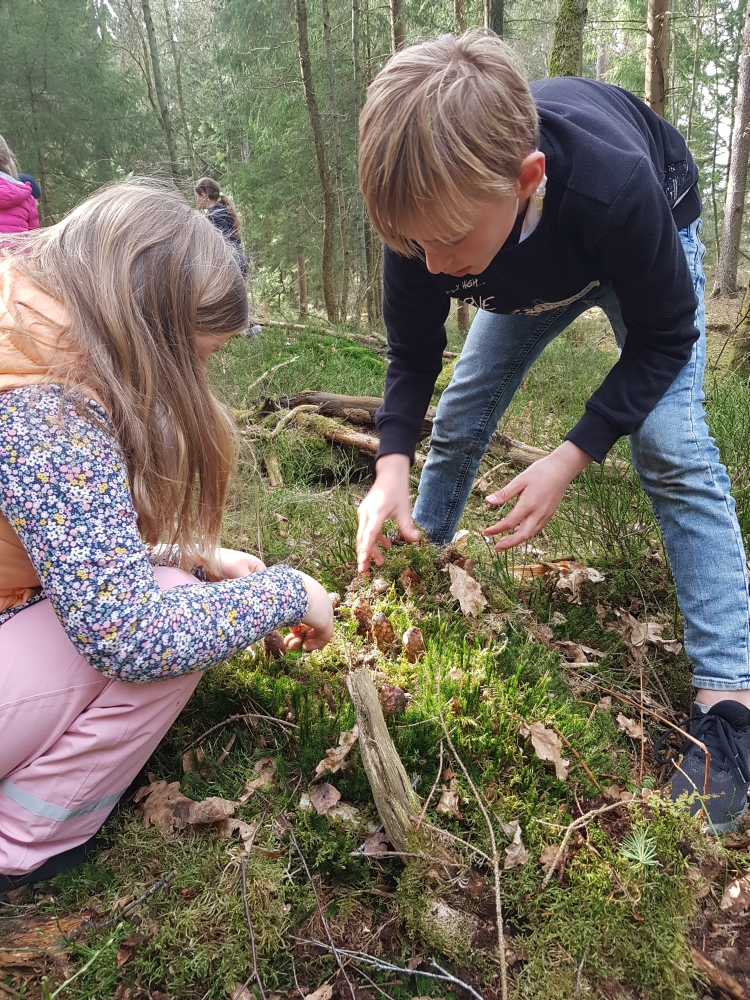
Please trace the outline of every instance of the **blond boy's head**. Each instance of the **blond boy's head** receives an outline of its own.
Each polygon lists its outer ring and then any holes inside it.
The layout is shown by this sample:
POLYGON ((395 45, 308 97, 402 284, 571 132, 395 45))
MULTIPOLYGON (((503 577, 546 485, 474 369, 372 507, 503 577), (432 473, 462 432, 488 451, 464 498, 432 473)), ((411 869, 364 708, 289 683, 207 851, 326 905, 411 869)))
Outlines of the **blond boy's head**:
POLYGON ((524 160, 538 145, 538 116, 524 73, 512 50, 492 33, 474 29, 459 36, 447 35, 406 48, 393 56, 371 84, 360 118, 359 174, 362 191, 372 222, 388 246, 409 256, 415 252, 414 233, 429 232, 448 243, 465 231, 479 204, 515 193, 524 160))

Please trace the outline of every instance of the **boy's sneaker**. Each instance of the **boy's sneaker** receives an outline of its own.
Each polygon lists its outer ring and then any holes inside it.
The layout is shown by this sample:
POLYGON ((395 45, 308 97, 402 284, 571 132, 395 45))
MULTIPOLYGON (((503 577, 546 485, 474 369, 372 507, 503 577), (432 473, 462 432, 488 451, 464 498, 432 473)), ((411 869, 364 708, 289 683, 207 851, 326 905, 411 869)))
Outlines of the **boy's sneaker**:
MULTIPOLYGON (((746 812, 748 791, 750 784, 750 709, 735 701, 725 700, 703 712, 696 704, 687 728, 692 736, 706 745, 711 757, 706 800, 697 800, 689 807, 693 816, 703 808, 707 815, 706 832, 727 833, 738 829, 738 819, 746 812)), ((671 779, 670 797, 675 800, 684 793, 692 794, 697 791, 703 798, 705 771, 705 753, 691 741, 686 739, 678 751, 682 756, 671 779)), ((654 757, 660 765, 677 760, 676 756, 664 760, 658 757, 659 748, 669 735, 667 731, 654 747, 654 757)))

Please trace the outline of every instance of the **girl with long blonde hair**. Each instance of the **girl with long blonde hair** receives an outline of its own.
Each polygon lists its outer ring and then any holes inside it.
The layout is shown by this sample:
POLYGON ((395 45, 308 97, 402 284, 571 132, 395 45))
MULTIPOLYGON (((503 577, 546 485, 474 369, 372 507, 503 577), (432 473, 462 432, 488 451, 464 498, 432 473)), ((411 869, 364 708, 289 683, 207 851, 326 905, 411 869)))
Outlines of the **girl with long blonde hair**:
POLYGON ((219 547, 221 522, 235 460, 232 418, 210 392, 204 371, 206 358, 247 325, 247 294, 234 254, 216 229, 174 191, 151 182, 133 181, 100 190, 53 227, 21 236, 0 255, 0 744, 0 891, 47 877, 79 862, 86 846, 181 710, 205 670, 282 624, 305 623, 286 640, 290 648, 321 649, 332 635, 332 609, 325 590, 315 580, 285 565, 268 568, 256 557, 219 547))

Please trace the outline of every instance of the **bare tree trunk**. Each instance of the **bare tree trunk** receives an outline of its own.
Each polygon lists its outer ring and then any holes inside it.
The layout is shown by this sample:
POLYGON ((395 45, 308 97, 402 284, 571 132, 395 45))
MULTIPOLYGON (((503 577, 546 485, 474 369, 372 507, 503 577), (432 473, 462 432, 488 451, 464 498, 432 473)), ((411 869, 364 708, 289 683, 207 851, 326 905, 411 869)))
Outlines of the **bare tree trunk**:
POLYGON ((143 15, 148 39, 155 89, 161 118, 165 134, 170 161, 170 168, 175 183, 180 186, 182 181, 175 138, 162 75, 157 39, 149 0, 141 0, 143 15))
POLYGON ((339 310, 341 321, 345 322, 347 317, 349 288, 349 272, 350 268, 349 257, 348 222, 346 208, 342 148, 340 131, 338 106, 336 98, 334 57, 330 23, 330 10, 328 0, 322 0, 322 10, 324 45, 325 50, 333 137, 337 197, 342 258, 341 262, 342 278, 339 310))
POLYGON ((747 184, 748 161, 750 154, 750 0, 748 0, 746 12, 739 66, 737 102, 727 189, 721 235, 719 258, 716 283, 712 292, 713 296, 735 296, 737 292, 737 273, 741 233, 747 184))
POLYGON ((299 301, 299 313, 300 319, 306 319, 308 315, 308 290, 307 285, 306 262, 304 248, 302 241, 302 225, 300 212, 298 212, 296 217, 298 237, 297 260, 298 293, 299 301))
MULTIPOLYGON (((483 0, 483 14, 484 28, 492 31, 502 38, 504 33, 504 0, 483 0)), ((465 9, 464 11, 464 22, 465 20, 465 9)), ((463 31, 467 28, 459 29, 463 31)))
POLYGON ((403 0, 389 0, 389 6, 391 33, 391 39, 392 53, 398 51, 406 45, 406 28, 404 18, 403 0))
POLYGON ((323 206, 323 237, 322 272, 323 292, 327 315, 330 322, 337 322, 337 307, 333 271, 335 216, 334 196, 330 176, 328 160, 321 120, 313 79, 309 47, 306 0, 295 0, 295 9, 299 59, 305 100, 312 130, 322 194, 323 206))
POLYGON ((175 72, 176 85, 180 112, 188 157, 190 172, 193 179, 197 179, 195 167, 195 156, 187 116, 182 84, 181 67, 181 56, 178 50, 172 26, 171 16, 169 10, 169 0, 164 0, 164 9, 166 25, 175 72))
MULTIPOLYGON (((371 328, 376 328, 382 323, 382 246, 379 235, 374 229, 368 217, 366 217, 365 230, 365 249, 367 272, 367 299, 366 297, 368 323, 371 328)), ((371 48, 370 15, 369 0, 364 0, 364 8, 366 16, 365 45, 365 83, 369 84, 372 79, 372 72, 373 60, 371 48)))
POLYGON ((552 51, 550 57, 549 76, 580 76, 582 71, 583 35, 587 14, 587 0, 561 0, 556 23, 552 51))
MULTIPOLYGON (((366 294, 368 276, 366 265, 365 234, 366 221, 363 196, 357 185, 356 200, 356 235, 358 286, 356 301, 356 309, 357 325, 361 322, 362 305, 366 294)), ((352 52, 353 82, 356 114, 358 115, 363 103, 362 78, 360 57, 361 45, 361 19, 360 0, 352 0, 352 52)), ((355 127, 355 164, 359 162, 359 130, 355 127)))
POLYGON ((645 100, 652 110, 663 117, 667 91, 669 40, 669 0, 647 0, 647 32, 645 82, 645 100))

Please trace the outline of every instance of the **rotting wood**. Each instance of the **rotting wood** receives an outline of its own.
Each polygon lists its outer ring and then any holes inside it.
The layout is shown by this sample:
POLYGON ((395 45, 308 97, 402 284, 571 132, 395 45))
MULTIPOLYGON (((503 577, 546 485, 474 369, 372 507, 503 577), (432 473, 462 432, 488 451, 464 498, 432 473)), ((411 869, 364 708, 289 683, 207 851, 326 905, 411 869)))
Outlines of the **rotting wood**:
POLYGON ((704 953, 692 946, 691 955, 696 966, 711 985, 733 1000, 746 1000, 747 995, 745 990, 735 979, 724 972, 711 962, 704 953))
MULTIPOLYGON (((365 396, 352 396, 307 390, 288 397, 280 396, 277 402, 282 409, 293 409, 302 405, 315 405, 322 416, 340 418, 357 425, 375 426, 375 414, 383 401, 381 397, 365 396)), ((434 407, 428 407, 422 430, 422 437, 429 436, 436 411, 434 407)))
POLYGON ((379 698, 368 669, 363 667, 347 675, 347 686, 356 712, 362 761, 372 792, 375 804, 389 841, 397 852, 406 852, 414 849, 415 829, 420 813, 420 800, 413 789, 387 728, 379 698))

